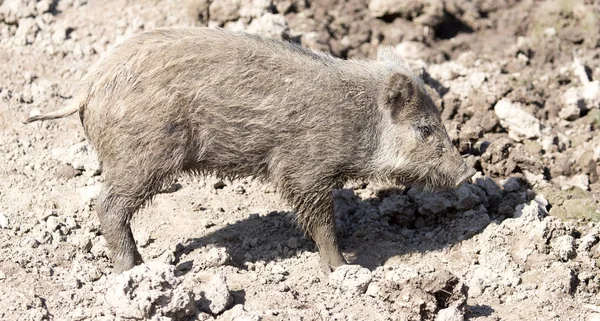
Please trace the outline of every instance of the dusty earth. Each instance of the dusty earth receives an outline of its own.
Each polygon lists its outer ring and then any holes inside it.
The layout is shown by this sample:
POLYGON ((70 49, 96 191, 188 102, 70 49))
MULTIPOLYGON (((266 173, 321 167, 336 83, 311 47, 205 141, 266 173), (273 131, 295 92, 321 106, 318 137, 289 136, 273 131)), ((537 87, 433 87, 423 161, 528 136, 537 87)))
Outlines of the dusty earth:
POLYGON ((0 320, 13 320, 475 320, 600 320, 600 183, 599 179, 600 143, 600 1, 433 0, 216 0, 174 1, 0 0, 0 320), (315 245, 297 230, 291 210, 271 188, 250 180, 223 182, 211 177, 182 177, 133 219, 133 230, 146 264, 117 276, 113 273, 93 206, 102 181, 95 154, 87 143, 77 117, 26 125, 19 122, 31 114, 62 108, 89 66, 105 51, 130 34, 160 26, 202 25, 247 31, 285 39, 344 58, 374 58, 378 45, 391 45, 422 75, 442 110, 443 118, 456 145, 478 171, 472 181, 453 192, 437 194, 357 182, 335 192, 335 209, 343 253, 352 264, 325 276, 320 273, 315 245))

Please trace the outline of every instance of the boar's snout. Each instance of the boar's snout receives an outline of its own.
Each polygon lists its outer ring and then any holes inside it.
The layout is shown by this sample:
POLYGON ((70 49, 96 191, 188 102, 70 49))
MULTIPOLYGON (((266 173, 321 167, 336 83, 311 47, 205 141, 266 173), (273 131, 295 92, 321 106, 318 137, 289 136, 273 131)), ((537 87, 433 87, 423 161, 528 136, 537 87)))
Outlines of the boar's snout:
POLYGON ((458 177, 456 184, 456 187, 458 187, 471 178, 476 172, 475 168, 470 167, 463 161, 462 165, 460 167, 460 173, 461 173, 458 177))

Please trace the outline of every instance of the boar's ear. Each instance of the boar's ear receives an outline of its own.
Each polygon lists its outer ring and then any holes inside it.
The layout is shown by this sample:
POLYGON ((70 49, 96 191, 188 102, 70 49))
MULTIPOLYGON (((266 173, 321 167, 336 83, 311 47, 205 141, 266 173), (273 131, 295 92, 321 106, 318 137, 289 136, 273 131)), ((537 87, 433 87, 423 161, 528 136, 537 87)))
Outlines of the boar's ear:
POLYGON ((414 86, 411 77, 403 73, 399 72, 393 72, 388 78, 383 90, 381 98, 384 106, 395 109, 398 108, 402 108, 410 100, 414 93, 414 86))

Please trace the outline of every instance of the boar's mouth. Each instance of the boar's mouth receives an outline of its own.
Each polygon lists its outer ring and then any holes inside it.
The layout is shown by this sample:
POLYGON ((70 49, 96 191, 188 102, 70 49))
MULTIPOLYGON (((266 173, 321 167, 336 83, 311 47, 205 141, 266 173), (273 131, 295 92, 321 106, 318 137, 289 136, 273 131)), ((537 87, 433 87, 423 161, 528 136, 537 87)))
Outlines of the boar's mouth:
POLYGON ((473 168, 469 167, 464 172, 458 179, 456 183, 455 187, 459 187, 473 176, 476 172, 477 171, 473 168))

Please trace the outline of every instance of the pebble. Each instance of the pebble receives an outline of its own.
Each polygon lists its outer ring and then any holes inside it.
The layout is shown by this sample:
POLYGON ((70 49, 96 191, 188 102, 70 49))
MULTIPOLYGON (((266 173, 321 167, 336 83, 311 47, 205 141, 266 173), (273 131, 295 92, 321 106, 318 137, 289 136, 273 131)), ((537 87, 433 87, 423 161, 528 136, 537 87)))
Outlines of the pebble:
POLYGON ((3 229, 9 228, 9 220, 3 212, 0 212, 0 228, 3 229))
POLYGON ((51 216, 47 218, 46 223, 46 227, 47 231, 52 232, 54 232, 60 225, 60 224, 57 217, 55 216, 51 216))
POLYGON ((538 119, 521 108, 520 104, 514 103, 508 99, 504 98, 497 102, 494 109, 496 115, 500 120, 502 127, 507 128, 509 133, 509 137, 517 141, 521 141, 524 139, 530 139, 539 137, 541 134, 541 125, 538 119))
POLYGON ((568 235, 564 235, 559 237, 558 237, 551 242, 551 245, 554 252, 562 261, 567 261, 575 256, 575 240, 572 236, 568 235))
POLYGON ((0 280, 2 280, 6 279, 6 274, 2 271, 0 271, 0 280))
POLYGON ((461 311, 455 307, 447 307, 449 308, 441 309, 436 316, 435 320, 438 321, 463 321, 464 319, 464 315, 462 311, 461 311))
POLYGON ((217 315, 226 310, 232 301, 232 298, 227 285, 225 276, 221 274, 215 274, 206 285, 205 297, 209 302, 208 308, 213 315, 217 315))
POLYGON ((335 287, 345 292, 352 294, 358 294, 365 293, 372 279, 372 273, 367 269, 358 265, 353 265, 349 264, 338 267, 336 270, 329 275, 329 283, 335 287))

